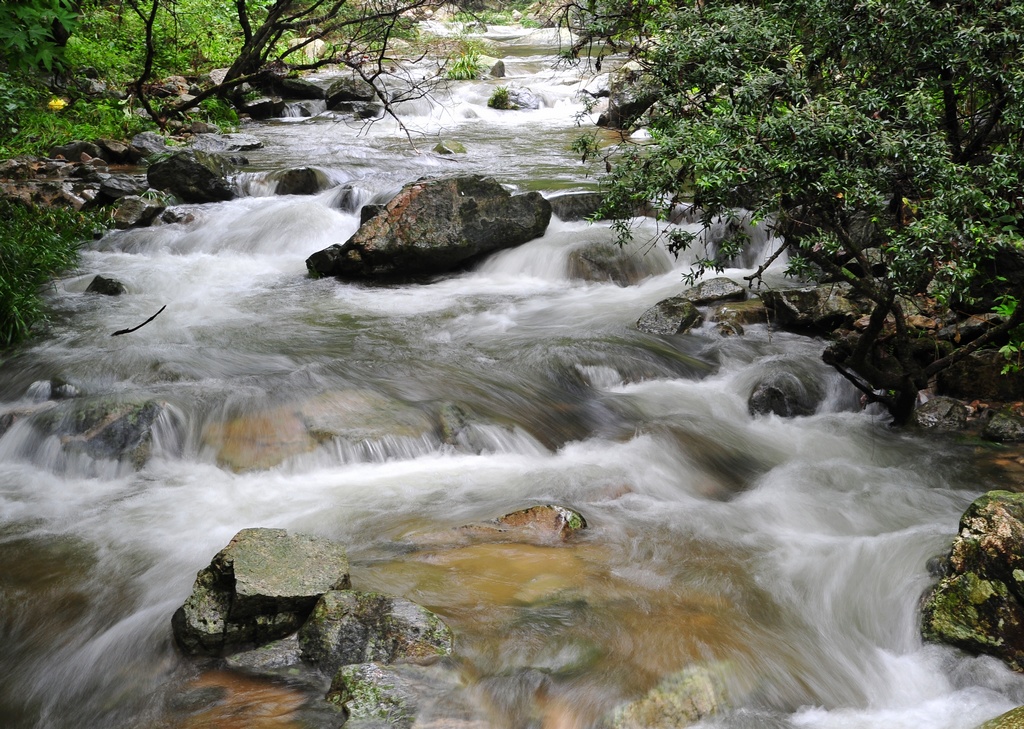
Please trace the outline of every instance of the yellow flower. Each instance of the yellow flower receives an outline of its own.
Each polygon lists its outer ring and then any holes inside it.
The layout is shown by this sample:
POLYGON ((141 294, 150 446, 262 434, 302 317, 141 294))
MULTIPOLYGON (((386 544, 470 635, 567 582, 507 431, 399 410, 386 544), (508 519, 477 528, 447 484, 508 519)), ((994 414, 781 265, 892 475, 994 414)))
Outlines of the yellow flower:
POLYGON ((56 112, 61 110, 67 106, 67 101, 59 97, 55 97, 50 100, 48 104, 48 108, 52 111, 56 112))

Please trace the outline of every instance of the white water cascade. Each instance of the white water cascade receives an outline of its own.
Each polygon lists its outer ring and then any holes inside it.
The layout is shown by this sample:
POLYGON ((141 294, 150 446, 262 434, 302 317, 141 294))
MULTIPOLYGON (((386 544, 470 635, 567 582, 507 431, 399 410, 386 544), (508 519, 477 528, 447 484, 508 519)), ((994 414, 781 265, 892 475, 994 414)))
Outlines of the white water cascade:
MULTIPOLYGON (((556 65, 551 38, 508 27, 490 34, 496 55, 504 56, 509 79, 452 84, 448 93, 401 110, 419 150, 389 121, 367 126, 325 113, 246 127, 264 141, 239 184, 249 193, 231 202, 194 207, 192 222, 110 233, 85 249, 80 273, 58 284, 50 299, 58 314, 50 333, 0 363, 0 416, 26 412, 0 438, 0 726, 16 729, 337 726, 337 719, 308 708, 321 698, 283 681, 262 681, 182 656, 173 645, 169 618, 189 594, 196 572, 242 528, 260 526, 321 535, 348 545, 355 586, 400 594, 437 612, 454 628, 461 692, 487 716, 483 727, 600 728, 617 706, 642 696, 663 677, 692 664, 727 666, 731 701, 703 727, 968 729, 1024 701, 1024 680, 997 661, 922 642, 918 629, 918 599, 931 582, 925 562, 948 548, 962 510, 980 492, 1000 486, 965 447, 892 431, 820 360, 821 342, 750 325, 743 336, 723 337, 711 323, 690 334, 663 338, 638 333, 634 322, 652 304, 682 291, 687 263, 648 245, 654 224, 638 220, 636 256, 649 255, 652 275, 632 287, 583 281, 568 275, 572 250, 613 237, 606 225, 554 220, 545 236, 463 272, 409 285, 368 285, 307 278, 305 257, 354 233, 362 203, 382 200, 419 176, 459 171, 487 173, 519 191, 593 190, 594 174, 569 152, 584 78, 556 65), (108 399, 160 401, 149 457, 142 464, 90 456, 38 425, 72 403, 108 399), (498 545, 423 554, 407 547, 416 537, 548 502, 573 507, 590 523, 581 540, 561 547, 498 545), (763 375, 779 369, 795 373, 819 394, 814 415, 790 419, 750 416, 746 398, 763 375), (368 421, 363 431, 295 448, 294 416, 327 401, 368 421), (313 196, 273 196, 265 172, 314 165, 339 186, 313 196), (543 101, 539 110, 502 112, 485 104, 498 83, 527 86, 543 101), (421 424, 450 403, 469 414, 469 424, 454 443, 421 424), (96 273, 122 280, 129 292, 115 299, 83 293, 96 273), (469 151, 449 158, 427 152, 438 138, 458 139, 469 151), (49 400, 54 381, 70 383, 78 398, 49 400), (166 304, 164 313, 130 336, 110 334, 143 321, 166 304), (227 453, 237 431, 261 446, 227 453)), ((725 275, 741 281, 766 255, 756 251, 725 275)), ((468 726, 438 713, 430 727, 468 726)))

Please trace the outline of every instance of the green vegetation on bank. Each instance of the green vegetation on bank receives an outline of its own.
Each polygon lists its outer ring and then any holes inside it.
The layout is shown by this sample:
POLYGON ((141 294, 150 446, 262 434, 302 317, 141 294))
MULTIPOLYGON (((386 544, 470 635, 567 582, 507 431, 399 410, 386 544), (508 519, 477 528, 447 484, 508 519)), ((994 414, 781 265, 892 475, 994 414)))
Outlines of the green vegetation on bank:
POLYGON ((90 237, 100 221, 95 215, 82 213, 66 208, 35 209, 13 201, 0 199, 0 217, 5 223, 0 229, 0 350, 26 339, 35 327, 46 320, 46 311, 40 296, 41 289, 62 274, 74 268, 78 259, 78 250, 82 242, 90 237))
MULTIPOLYGON (((639 63, 642 83, 655 90, 658 100, 645 117, 652 144, 623 146, 606 181, 608 212, 618 217, 618 230, 627 237, 633 211, 652 200, 665 218, 675 204, 691 200, 706 225, 735 217, 741 208, 782 236, 793 274, 814 280, 847 282, 871 309, 865 329, 829 347, 825 359, 901 421, 909 415, 918 394, 938 372, 967 356, 973 347, 1009 341, 1008 355, 1018 352, 1010 334, 1024 321, 1020 307, 1003 308, 1004 319, 971 344, 957 342, 949 354, 924 350, 910 317, 951 308, 967 313, 989 313, 999 295, 1018 295, 1024 278, 1024 5, 996 0, 962 3, 903 0, 888 2, 853 0, 738 0, 631 5, 615 0, 597 0, 570 20, 584 31, 573 52, 602 47, 626 48, 639 63)), ((739 234, 714 251, 698 250, 700 267, 718 268, 746 242, 739 234)), ((700 237, 680 228, 669 228, 669 245, 678 250, 700 247, 700 237)))

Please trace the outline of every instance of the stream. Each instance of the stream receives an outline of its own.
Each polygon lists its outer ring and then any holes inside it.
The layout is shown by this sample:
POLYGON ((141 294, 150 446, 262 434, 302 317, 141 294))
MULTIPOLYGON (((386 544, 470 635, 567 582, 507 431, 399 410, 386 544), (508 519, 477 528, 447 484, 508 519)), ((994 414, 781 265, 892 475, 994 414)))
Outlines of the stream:
MULTIPOLYGON (((1024 680, 997 661, 922 642, 918 628, 919 598, 932 582, 925 563, 948 549, 962 511, 979 493, 1001 486, 964 445, 891 431, 881 413, 860 410, 857 394, 819 359, 823 342, 748 325, 744 336, 724 336, 710 323, 687 335, 655 338, 634 327, 646 308, 683 290, 688 262, 649 245, 654 224, 638 219, 634 255, 647 256, 652 274, 632 287, 580 280, 568 274, 571 251, 613 238, 608 225, 554 220, 543 238, 492 256, 471 270, 411 285, 366 285, 307 277, 307 256, 356 232, 359 210, 340 203, 341 186, 310 196, 274 196, 262 180, 269 171, 314 164, 362 203, 387 201, 403 184, 428 174, 489 173, 516 191, 596 190, 595 171, 569 151, 586 76, 559 66, 551 33, 494 27, 486 37, 506 64, 507 79, 460 83, 400 110, 417 148, 391 120, 365 125, 326 113, 244 126, 263 141, 238 184, 250 193, 233 201, 195 207, 193 222, 111 233, 86 246, 80 272, 56 285, 50 298, 57 314, 50 332, 0 363, 0 414, 48 405, 49 381, 67 381, 84 398, 143 398, 163 402, 148 460, 141 466, 69 452, 59 439, 20 419, 0 440, 0 727, 77 729, 337 726, 309 706, 319 699, 302 686, 237 674, 178 653, 169 618, 189 594, 196 574, 242 527, 273 527, 328 537, 348 546, 354 587, 400 594, 440 614, 455 632, 460 684, 450 690, 482 716, 475 724, 437 711, 418 727, 601 728, 616 706, 642 696, 663 677, 691 665, 726 666, 731 701, 701 727, 967 729, 1024 702, 1024 680), (580 538, 566 545, 486 544, 450 549, 410 549, 410 541, 538 504, 573 507, 589 522, 580 538), (749 415, 746 398, 766 373, 794 372, 819 395, 816 414, 790 419, 749 415), (542 102, 538 111, 495 111, 485 104, 495 85, 529 86, 542 102), (296 412, 360 421, 348 435, 308 444, 296 412), (455 442, 446 442, 430 424, 451 404, 469 420, 455 442), (115 299, 84 293, 96 273, 122 280, 129 292, 115 299), (428 151, 441 138, 461 141, 468 153, 445 157, 428 151), (110 333, 141 323, 166 304, 164 313, 130 336, 110 333)), ((772 241, 758 241, 743 266, 724 273, 738 282, 767 256, 772 241)))

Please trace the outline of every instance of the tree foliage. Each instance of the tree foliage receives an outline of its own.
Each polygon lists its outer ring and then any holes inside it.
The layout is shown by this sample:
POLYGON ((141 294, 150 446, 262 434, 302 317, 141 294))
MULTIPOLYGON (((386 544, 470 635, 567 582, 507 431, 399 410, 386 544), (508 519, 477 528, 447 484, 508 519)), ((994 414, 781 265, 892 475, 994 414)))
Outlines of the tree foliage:
MULTIPOLYGON (((628 218, 638 205, 653 201, 664 215, 678 202, 691 199, 707 224, 742 206, 783 236, 794 273, 846 281, 871 305, 870 325, 857 339, 830 347, 825 357, 860 387, 887 404, 898 420, 907 417, 917 394, 939 370, 968 355, 966 346, 946 356, 922 357, 906 324, 913 306, 926 295, 952 307, 971 307, 978 285, 995 277, 994 261, 1022 253, 1024 183, 1024 4, 1002 0, 781 0, 777 2, 700 0, 678 5, 594 1, 585 6, 570 6, 568 18, 583 31, 576 52, 603 40, 630 51, 661 89, 660 100, 649 115, 653 146, 627 150, 608 179, 609 209, 620 218, 620 231, 628 234, 628 218)), ((1022 321, 1018 310, 972 348, 1002 335, 1022 321)), ((676 249, 692 246, 697 238, 677 229, 669 232, 676 249)), ((706 256, 699 265, 715 267, 716 260, 706 256)))
POLYGON ((19 70, 41 69, 52 72, 62 61, 64 43, 77 24, 79 20, 74 0, 8 0, 0 5, 0 65, 19 70))

